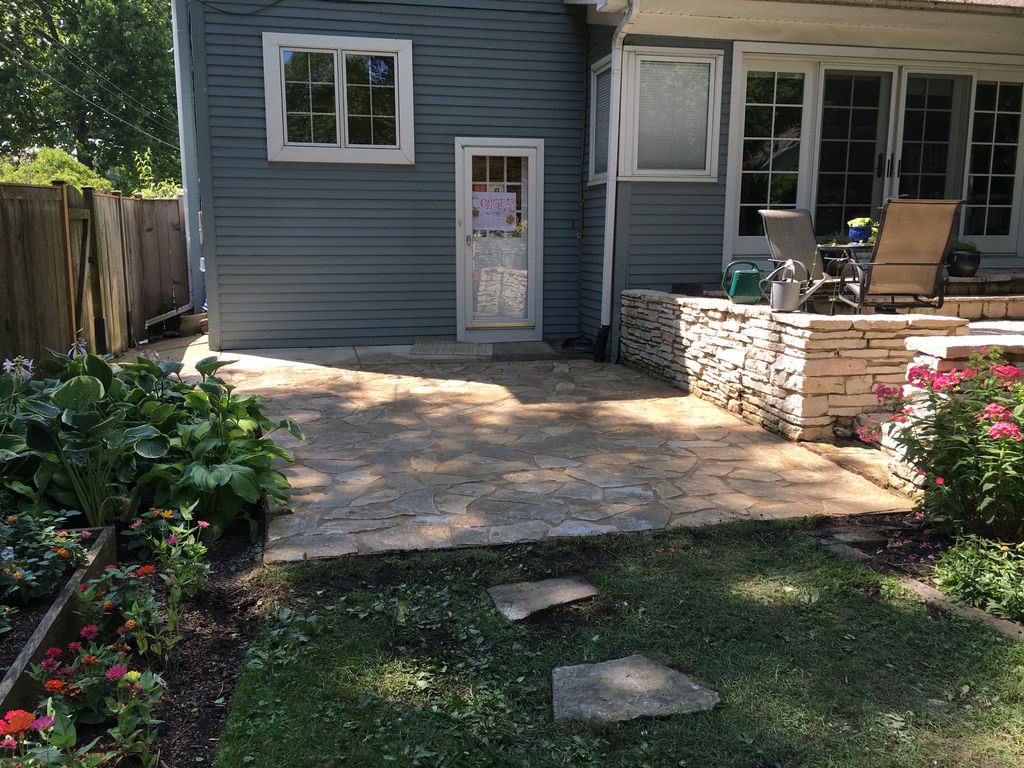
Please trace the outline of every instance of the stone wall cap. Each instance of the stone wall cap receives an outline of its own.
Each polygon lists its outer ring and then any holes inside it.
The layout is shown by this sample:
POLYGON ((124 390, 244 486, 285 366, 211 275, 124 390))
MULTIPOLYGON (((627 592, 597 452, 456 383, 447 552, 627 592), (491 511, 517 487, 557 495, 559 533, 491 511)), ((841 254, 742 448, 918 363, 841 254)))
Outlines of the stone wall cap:
POLYGON ((938 336, 916 337, 908 337, 905 341, 906 348, 911 351, 942 359, 965 360, 975 353, 989 347, 997 347, 1007 354, 1024 354, 1024 334, 1000 334, 998 335, 988 335, 945 337, 938 336))

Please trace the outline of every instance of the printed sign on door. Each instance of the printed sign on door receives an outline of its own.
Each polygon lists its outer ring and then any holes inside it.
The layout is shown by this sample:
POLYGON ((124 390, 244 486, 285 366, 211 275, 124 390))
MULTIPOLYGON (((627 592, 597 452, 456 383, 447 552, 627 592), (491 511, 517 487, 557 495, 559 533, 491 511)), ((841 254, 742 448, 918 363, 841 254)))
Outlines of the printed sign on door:
POLYGON ((514 231, 516 227, 516 194, 507 192, 473 192, 472 206, 473 226, 473 231, 514 231))

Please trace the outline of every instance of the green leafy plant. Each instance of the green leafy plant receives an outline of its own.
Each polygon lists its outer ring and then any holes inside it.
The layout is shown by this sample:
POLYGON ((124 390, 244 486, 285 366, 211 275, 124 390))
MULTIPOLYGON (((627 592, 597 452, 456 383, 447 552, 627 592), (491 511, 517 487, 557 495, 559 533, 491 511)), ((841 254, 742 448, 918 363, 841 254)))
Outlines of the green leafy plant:
POLYGON ((939 555, 935 576, 936 584, 950 597, 999 617, 1017 621, 1024 621, 1024 544, 1010 544, 970 535, 959 539, 954 546, 939 555))
POLYGON ((1003 361, 1000 350, 992 348, 985 357, 974 355, 963 370, 940 371, 917 365, 907 373, 912 390, 909 394, 880 386, 878 397, 896 412, 891 420, 898 423, 892 434, 905 451, 905 460, 917 470, 922 485, 921 511, 934 521, 943 523, 952 533, 975 532, 998 538, 1020 540, 1024 537, 1024 438, 1021 425, 1024 420, 1024 371, 1003 361))
POLYGON ((975 252, 979 250, 977 245, 974 242, 960 239, 955 239, 951 245, 951 251, 956 252, 956 251, 975 252))
POLYGON ((215 538, 238 520, 247 521, 252 537, 256 535, 257 523, 247 508, 257 503, 263 493, 279 501, 286 501, 289 484, 286 477, 273 467, 276 460, 292 461, 292 456, 268 437, 276 429, 286 429, 297 438, 302 439, 301 429, 291 421, 270 422, 263 414, 263 397, 255 395, 235 396, 234 387, 216 375, 217 370, 231 362, 208 357, 195 364, 202 378, 197 387, 185 394, 184 400, 194 419, 178 426, 176 461, 155 466, 140 482, 166 481, 165 494, 156 494, 156 505, 188 506, 198 502, 197 508, 210 524, 209 532, 215 538))
POLYGON ((11 760, 2 765, 13 765, 19 768, 96 768, 107 763, 115 756, 114 752, 92 752, 100 736, 82 746, 78 746, 78 735, 71 717, 55 708, 52 700, 46 700, 44 707, 45 714, 40 716, 23 710, 10 710, 0 723, 0 756, 11 760))
POLYGON ((18 612, 16 607, 0 604, 0 635, 6 634, 12 630, 12 618, 18 612))
POLYGON ((81 593, 83 618, 98 627, 102 637, 120 637, 123 642, 131 643, 140 654, 152 653, 165 658, 180 639, 176 626, 171 627, 161 607, 153 581, 159 571, 154 564, 108 566, 100 576, 88 582, 81 593))
POLYGON ((88 531, 66 530, 69 518, 66 513, 30 510, 19 512, 4 508, 4 504, 0 503, 0 589, 0 598, 21 602, 50 593, 58 587, 65 574, 83 561, 87 551, 87 542, 91 535, 88 531))
POLYGON ((108 670, 108 678, 115 677, 116 688, 114 694, 106 699, 106 708, 116 719, 116 724, 107 731, 117 746, 121 756, 134 758, 146 768, 157 765, 157 758, 152 752, 152 744, 157 734, 155 726, 162 722, 153 717, 152 711, 165 689, 165 682, 152 671, 123 671, 124 667, 108 670))

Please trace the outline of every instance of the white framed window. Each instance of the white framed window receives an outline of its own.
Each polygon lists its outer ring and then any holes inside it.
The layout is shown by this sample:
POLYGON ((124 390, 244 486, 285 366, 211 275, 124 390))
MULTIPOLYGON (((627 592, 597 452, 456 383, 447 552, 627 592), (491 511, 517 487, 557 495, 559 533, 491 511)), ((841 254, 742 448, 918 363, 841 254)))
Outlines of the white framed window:
POLYGON ((611 77, 611 60, 609 55, 592 65, 590 79, 589 181, 592 185, 607 181, 610 117, 611 77))
POLYGON ((673 181, 717 181, 724 51, 715 50, 632 47, 624 50, 622 149, 620 153, 620 176, 627 178, 673 181))
POLYGON ((408 40, 263 33, 264 75, 268 157, 269 161, 335 163, 414 164, 414 144, 412 42, 408 40))

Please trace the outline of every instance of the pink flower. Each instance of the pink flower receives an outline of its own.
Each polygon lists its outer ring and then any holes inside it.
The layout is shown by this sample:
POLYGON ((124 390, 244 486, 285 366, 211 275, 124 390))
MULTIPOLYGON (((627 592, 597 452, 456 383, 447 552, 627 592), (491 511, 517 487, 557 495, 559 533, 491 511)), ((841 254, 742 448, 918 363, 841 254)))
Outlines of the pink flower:
POLYGON ((82 530, 80 533, 80 538, 85 539, 90 539, 92 536, 91 532, 87 530, 82 530))
POLYGON ((50 658, 45 658, 40 664, 40 668, 45 671, 51 672, 59 667, 59 663, 56 659, 50 658))
POLYGON ((915 520, 920 520, 924 518, 924 514, 921 512, 916 512, 913 516, 914 521, 915 520))
POLYGON ((198 520, 196 524, 199 528, 204 529, 209 527, 210 523, 204 520, 198 520))
POLYGON ((48 715, 44 715, 36 719, 32 724, 32 729, 38 732, 50 728, 54 723, 54 717, 48 715))
POLYGON ((168 546, 172 546, 176 544, 180 540, 178 534, 172 534, 167 538, 166 543, 168 546))
POLYGON ((910 368, 907 375, 907 378, 909 382, 916 385, 920 385, 928 382, 932 376, 932 371, 926 365, 917 365, 910 368))
POLYGON ((98 626, 93 624, 94 625, 87 625, 82 628, 80 632, 81 637, 88 640, 94 640, 99 634, 99 630, 98 626))
POLYGON ((985 406, 982 414, 982 418, 990 420, 1003 421, 1012 418, 1012 414, 1010 410, 1001 404, 993 402, 985 406))
POLYGON ((940 476, 935 478, 935 484, 940 486, 944 485, 945 481, 945 479, 944 478, 940 476))
POLYGON ((130 529, 135 530, 139 528, 142 524, 142 520, 139 518, 135 518, 129 526, 130 529))
POLYGON ((1011 438, 1020 441, 1024 440, 1024 435, 1016 424, 1006 421, 998 421, 989 428, 988 435, 993 439, 1011 438))
POLYGON ((63 654, 63 650, 57 646, 53 646, 48 649, 45 653, 45 658, 50 659, 56 659, 60 658, 63 654))
POLYGON ((1024 376, 1024 371, 1012 365, 994 365, 990 367, 990 372, 1001 379, 1010 380, 1018 379, 1024 376))
POLYGON ((14 751, 13 750, 17 749, 18 745, 17 741, 13 737, 8 735, 3 738, 0 742, 0 748, 14 751))
POLYGON ((127 668, 123 666, 114 666, 107 670, 105 676, 108 681, 115 682, 120 681, 127 673, 127 668))
POLYGON ((69 643, 67 647, 70 652, 76 653, 81 650, 83 644, 77 641, 73 641, 69 643))

